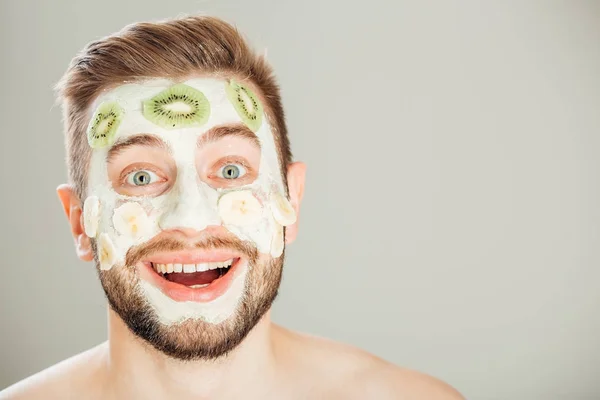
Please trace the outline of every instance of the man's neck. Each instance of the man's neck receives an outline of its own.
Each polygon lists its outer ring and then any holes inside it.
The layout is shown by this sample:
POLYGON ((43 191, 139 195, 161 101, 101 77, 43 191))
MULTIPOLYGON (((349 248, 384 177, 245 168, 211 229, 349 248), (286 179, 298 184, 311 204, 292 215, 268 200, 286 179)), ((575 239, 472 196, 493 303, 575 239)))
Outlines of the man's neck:
POLYGON ((108 373, 109 385, 115 398, 155 398, 202 399, 259 398, 264 397, 264 390, 275 387, 275 358, 272 339, 272 323, 268 312, 238 347, 226 356, 217 360, 184 362, 170 358, 163 354, 132 334, 122 320, 113 311, 109 309, 108 373))

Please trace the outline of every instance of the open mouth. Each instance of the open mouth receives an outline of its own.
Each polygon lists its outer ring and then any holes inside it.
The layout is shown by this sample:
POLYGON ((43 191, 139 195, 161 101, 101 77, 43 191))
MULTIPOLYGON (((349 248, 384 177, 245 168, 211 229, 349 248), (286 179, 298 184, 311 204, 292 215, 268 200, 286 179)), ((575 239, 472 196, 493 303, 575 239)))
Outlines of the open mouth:
POLYGON ((237 258, 233 258, 228 260, 220 262, 212 262, 192 264, 171 263, 166 264, 150 262, 152 268, 161 276, 168 281, 189 287, 194 289, 207 287, 217 280, 228 274, 231 269, 233 264, 240 260, 237 258))
POLYGON ((165 295, 178 302, 209 302, 214 300, 226 293, 235 279, 246 270, 247 259, 238 254, 225 250, 210 251, 166 253, 152 256, 138 264, 138 270, 142 279, 159 289, 165 295))

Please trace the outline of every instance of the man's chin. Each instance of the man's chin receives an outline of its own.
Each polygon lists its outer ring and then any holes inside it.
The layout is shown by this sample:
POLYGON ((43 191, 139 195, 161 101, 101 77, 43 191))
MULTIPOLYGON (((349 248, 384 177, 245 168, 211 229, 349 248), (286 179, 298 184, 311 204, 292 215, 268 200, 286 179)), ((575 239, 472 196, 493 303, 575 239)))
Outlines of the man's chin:
POLYGON ((157 274, 156 270, 140 269, 134 284, 131 274, 133 269, 126 271, 117 267, 100 274, 103 287, 111 307, 124 322, 132 333, 144 340, 157 350, 175 359, 186 360, 214 359, 223 356, 238 346, 269 309, 276 296, 281 277, 282 259, 269 261, 261 268, 250 264, 242 259, 237 264, 233 264, 227 274, 204 287, 196 288, 177 288, 178 294, 173 298, 172 291, 164 290, 165 283, 158 281, 166 278, 157 274), (210 301, 198 301, 198 296, 202 298, 212 297, 210 301), (203 291, 202 296, 198 295, 198 291, 203 291))
POLYGON ((239 345, 260 319, 249 323, 240 323, 240 319, 237 313, 217 324, 208 323, 199 319, 187 319, 176 324, 168 325, 162 324, 154 311, 150 308, 125 313, 115 310, 119 317, 128 327, 131 332, 156 350, 174 359, 185 361, 202 360, 213 360, 224 356, 239 345))

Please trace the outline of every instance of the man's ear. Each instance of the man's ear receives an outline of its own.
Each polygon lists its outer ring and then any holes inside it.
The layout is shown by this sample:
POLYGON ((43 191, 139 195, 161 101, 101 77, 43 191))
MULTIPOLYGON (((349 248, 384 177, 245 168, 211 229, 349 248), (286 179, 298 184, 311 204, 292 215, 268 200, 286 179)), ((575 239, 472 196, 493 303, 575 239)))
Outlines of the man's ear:
POLYGON ((64 184, 57 187, 57 193, 69 222, 72 234, 75 241, 76 252, 79 258, 84 261, 90 261, 93 259, 93 255, 90 238, 85 234, 83 222, 83 215, 81 202, 71 185, 64 184))
POLYGON ((300 161, 289 164, 287 174, 288 190, 291 204, 295 211, 297 216, 297 219, 295 223, 285 228, 285 234, 286 244, 292 243, 295 239, 297 235, 300 212, 300 205, 303 197, 305 184, 306 165, 300 161))

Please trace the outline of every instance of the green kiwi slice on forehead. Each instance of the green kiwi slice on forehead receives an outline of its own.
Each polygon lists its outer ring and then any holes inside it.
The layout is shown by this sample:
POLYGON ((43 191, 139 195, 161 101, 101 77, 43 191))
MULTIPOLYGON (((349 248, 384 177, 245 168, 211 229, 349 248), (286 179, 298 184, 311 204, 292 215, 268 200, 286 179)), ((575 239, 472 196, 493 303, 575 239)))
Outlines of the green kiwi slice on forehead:
POLYGON ((204 124, 208 121, 210 114, 210 105, 205 95, 198 90, 184 84, 176 84, 143 102, 143 114, 145 118, 159 126, 168 129, 173 129, 200 126, 204 124))
POLYGON ((95 149, 107 146, 114 142, 116 132, 124 116, 124 112, 117 102, 104 102, 98 107, 88 126, 87 133, 87 137, 90 147, 95 149))
POLYGON ((228 98, 233 105, 238 114, 244 123, 254 132, 258 131, 262 123, 263 113, 263 108, 257 96, 249 89, 245 86, 231 79, 226 85, 226 91, 228 98))

